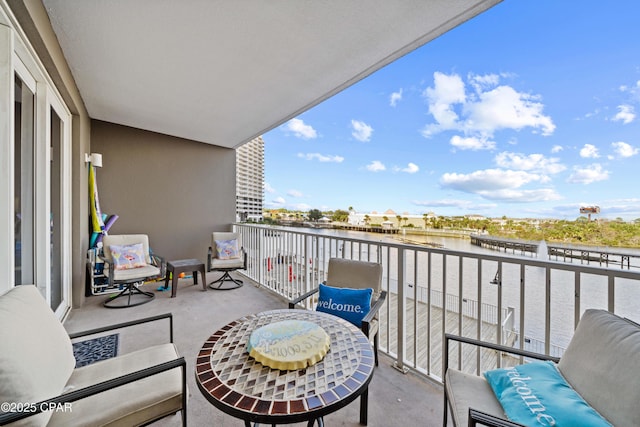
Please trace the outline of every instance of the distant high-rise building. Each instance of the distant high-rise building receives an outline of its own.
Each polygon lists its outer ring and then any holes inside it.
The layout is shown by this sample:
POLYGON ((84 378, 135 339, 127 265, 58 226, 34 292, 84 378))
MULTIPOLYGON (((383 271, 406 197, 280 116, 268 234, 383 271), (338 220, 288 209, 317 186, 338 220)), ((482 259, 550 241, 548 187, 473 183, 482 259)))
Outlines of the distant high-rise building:
POLYGON ((244 144, 236 149, 236 212, 237 220, 242 221, 251 220, 258 221, 263 219, 264 181, 264 142, 261 136, 244 144))

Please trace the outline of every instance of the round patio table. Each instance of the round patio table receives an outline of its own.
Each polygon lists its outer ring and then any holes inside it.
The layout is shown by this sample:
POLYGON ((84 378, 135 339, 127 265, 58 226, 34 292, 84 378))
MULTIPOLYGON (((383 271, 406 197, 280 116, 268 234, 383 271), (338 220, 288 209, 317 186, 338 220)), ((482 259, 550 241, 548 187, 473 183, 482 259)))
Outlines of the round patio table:
POLYGON ((311 427, 316 421, 320 427, 324 424, 322 417, 347 405, 360 396, 360 424, 367 425, 368 387, 373 375, 374 355, 370 342, 360 329, 345 320, 329 314, 308 310, 284 309, 264 312, 243 317, 224 326, 209 337, 198 354, 196 362, 196 380, 198 387, 208 401, 224 412, 245 421, 245 426, 249 427, 252 423, 285 424, 306 421, 311 427), (299 320, 317 323, 331 337, 330 349, 323 359, 314 365, 298 370, 284 370, 272 369, 251 358, 247 351, 247 344, 253 330, 269 324, 287 320, 299 320))

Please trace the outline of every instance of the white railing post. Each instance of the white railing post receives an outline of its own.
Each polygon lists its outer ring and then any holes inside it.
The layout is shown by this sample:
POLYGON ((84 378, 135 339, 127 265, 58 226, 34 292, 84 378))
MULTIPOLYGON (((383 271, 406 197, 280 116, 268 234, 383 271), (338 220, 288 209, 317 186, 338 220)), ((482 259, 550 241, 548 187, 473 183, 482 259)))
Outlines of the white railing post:
POLYGON ((404 365, 406 340, 405 327, 406 302, 404 293, 406 269, 404 249, 398 247, 397 254, 397 359, 394 367, 405 374, 408 370, 404 365))

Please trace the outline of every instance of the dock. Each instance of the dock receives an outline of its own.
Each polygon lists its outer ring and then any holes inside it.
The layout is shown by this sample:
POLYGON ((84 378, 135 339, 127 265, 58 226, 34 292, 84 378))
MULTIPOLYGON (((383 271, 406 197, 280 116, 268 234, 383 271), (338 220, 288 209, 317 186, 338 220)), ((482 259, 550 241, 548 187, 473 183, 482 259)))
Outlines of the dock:
POLYGON ((515 239, 511 239, 488 236, 472 235, 470 237, 471 244, 496 250, 506 252, 510 251, 515 254, 525 255, 538 256, 540 251, 546 251, 548 259, 557 261, 570 262, 579 262, 583 264, 597 263, 598 265, 607 267, 619 265, 622 269, 640 268, 640 253, 625 252, 623 249, 590 247, 586 246, 574 246, 559 244, 548 243, 544 242, 545 249, 540 242, 535 242, 515 239))

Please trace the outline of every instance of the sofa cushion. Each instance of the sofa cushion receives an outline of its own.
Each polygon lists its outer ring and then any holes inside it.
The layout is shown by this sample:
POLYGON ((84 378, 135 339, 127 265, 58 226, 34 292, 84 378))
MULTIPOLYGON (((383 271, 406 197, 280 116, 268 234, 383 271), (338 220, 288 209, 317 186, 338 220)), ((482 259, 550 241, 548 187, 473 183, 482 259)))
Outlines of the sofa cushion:
POLYGON ((615 426, 637 425, 640 418, 640 386, 634 375, 640 370, 640 327, 605 310, 590 309, 585 311, 571 340, 558 365, 558 369, 575 390, 595 409, 615 426))
MULTIPOLYGON (((176 368, 72 403, 72 411, 63 411, 55 412, 50 421, 49 426, 114 426, 119 425, 128 426, 139 425, 151 420, 182 410, 182 378, 180 369, 176 368)), ((178 354, 174 344, 161 344, 78 368, 74 371, 65 388, 66 392, 78 389, 155 365, 176 359, 178 354)))
MULTIPOLYGON (((59 395, 73 372, 75 365, 71 341, 66 331, 35 286, 31 285, 21 285, 13 288, 0 297, 0 342, 3 348, 11 351, 0 351, 0 402, 12 402, 33 403, 59 395)), ((51 415, 49 411, 18 422, 11 425, 24 425, 37 426, 46 425, 51 415)))
POLYGON ((579 425, 583 427, 612 427, 609 423, 589 405, 584 400, 566 381, 559 372, 555 364, 549 361, 535 361, 530 363, 487 371, 484 375, 494 392, 509 419, 524 425, 538 426, 552 426, 563 427, 579 425))
POLYGON ((503 409, 495 397, 491 388, 484 377, 469 374, 450 368, 446 372, 445 380, 447 396, 450 404, 452 416, 456 426, 465 427, 468 425, 468 416, 469 408, 473 408, 479 411, 501 418, 506 419, 503 409))

